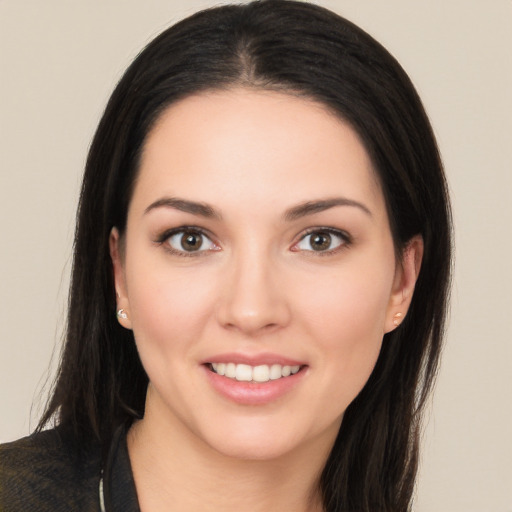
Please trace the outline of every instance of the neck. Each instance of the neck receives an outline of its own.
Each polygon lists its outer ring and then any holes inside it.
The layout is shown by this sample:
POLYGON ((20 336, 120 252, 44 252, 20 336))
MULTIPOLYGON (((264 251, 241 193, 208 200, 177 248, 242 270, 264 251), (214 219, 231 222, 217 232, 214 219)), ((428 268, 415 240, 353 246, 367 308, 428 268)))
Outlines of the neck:
POLYGON ((288 510, 307 512, 319 512, 323 510, 319 488, 319 478, 330 449, 323 440, 312 440, 308 445, 271 459, 260 460, 242 459, 224 455, 206 444, 177 421, 171 425, 147 409, 144 419, 133 425, 128 434, 128 448, 140 506, 141 512, 178 511, 193 511, 198 510, 231 512, 243 510, 247 512, 268 512, 288 510))

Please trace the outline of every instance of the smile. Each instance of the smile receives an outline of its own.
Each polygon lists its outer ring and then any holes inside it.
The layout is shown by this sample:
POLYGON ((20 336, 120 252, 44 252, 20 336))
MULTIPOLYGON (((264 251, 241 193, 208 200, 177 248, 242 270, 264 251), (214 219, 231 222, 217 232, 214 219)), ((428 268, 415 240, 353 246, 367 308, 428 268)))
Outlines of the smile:
POLYGON ((246 382, 255 382, 262 383, 288 377, 299 372, 301 366, 297 365, 294 366, 277 364, 252 366, 247 364, 221 363, 209 363, 210 370, 217 374, 234 380, 246 382))

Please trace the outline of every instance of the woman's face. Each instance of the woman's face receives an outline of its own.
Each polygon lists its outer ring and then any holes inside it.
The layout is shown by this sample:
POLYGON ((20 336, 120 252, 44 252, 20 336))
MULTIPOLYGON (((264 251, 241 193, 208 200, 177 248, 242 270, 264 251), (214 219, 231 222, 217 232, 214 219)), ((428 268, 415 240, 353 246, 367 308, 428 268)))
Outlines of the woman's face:
POLYGON ((409 258, 402 266, 397 264, 383 196, 367 153, 353 130, 315 102, 282 93, 238 89, 190 96, 165 111, 148 137, 129 210, 124 244, 121 251, 117 231, 113 230, 111 244, 120 307, 124 308, 129 318, 119 320, 133 330, 138 350, 150 381, 145 418, 178 431, 197 444, 231 456, 262 459, 276 457, 304 447, 333 444, 345 410, 366 383, 378 357, 384 333, 394 328, 393 314, 405 311, 411 286, 409 258))

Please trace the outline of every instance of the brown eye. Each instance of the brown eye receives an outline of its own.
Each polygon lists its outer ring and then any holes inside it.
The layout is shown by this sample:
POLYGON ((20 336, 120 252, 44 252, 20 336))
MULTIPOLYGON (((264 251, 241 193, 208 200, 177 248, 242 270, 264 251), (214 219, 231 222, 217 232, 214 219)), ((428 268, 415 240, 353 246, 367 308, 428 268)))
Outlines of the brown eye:
POLYGON ((192 232, 182 234, 180 242, 182 249, 186 251, 198 251, 201 247, 203 242, 202 238, 203 238, 201 234, 192 232))
POLYGON ((166 242, 175 253, 186 253, 203 252, 213 250, 215 250, 217 246, 203 233, 197 230, 184 229, 176 231, 166 239, 166 242))
POLYGON ((293 250, 315 252, 326 252, 333 251, 343 245, 349 244, 349 237, 344 232, 324 229, 325 230, 320 229, 312 231, 307 234, 294 246, 293 250))
POLYGON ((314 251, 323 251, 329 249, 331 242, 331 234, 323 232, 319 232, 310 236, 310 239, 309 243, 311 247, 314 251))

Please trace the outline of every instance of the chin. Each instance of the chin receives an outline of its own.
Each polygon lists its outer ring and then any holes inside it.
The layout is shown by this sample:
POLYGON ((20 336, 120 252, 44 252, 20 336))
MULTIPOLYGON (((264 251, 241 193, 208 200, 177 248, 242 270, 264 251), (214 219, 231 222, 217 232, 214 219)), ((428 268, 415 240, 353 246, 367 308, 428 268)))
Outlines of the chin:
POLYGON ((298 455, 299 453, 310 451, 314 452, 325 447, 330 450, 339 429, 340 420, 318 432, 310 425, 305 425, 301 428, 298 424, 292 425, 274 421, 269 426, 268 421, 259 421, 255 418, 246 418, 245 421, 237 422, 236 426, 232 423, 231 428, 210 429, 202 436, 204 441, 217 452, 224 456, 244 460, 265 461, 276 460, 298 455))
POLYGON ((218 440, 213 440, 209 443, 212 448, 220 454, 226 457, 243 460, 262 461, 276 460, 285 457, 292 452, 297 447, 293 444, 285 441, 271 434, 268 434, 263 437, 256 436, 251 438, 237 436, 226 439, 218 440))

